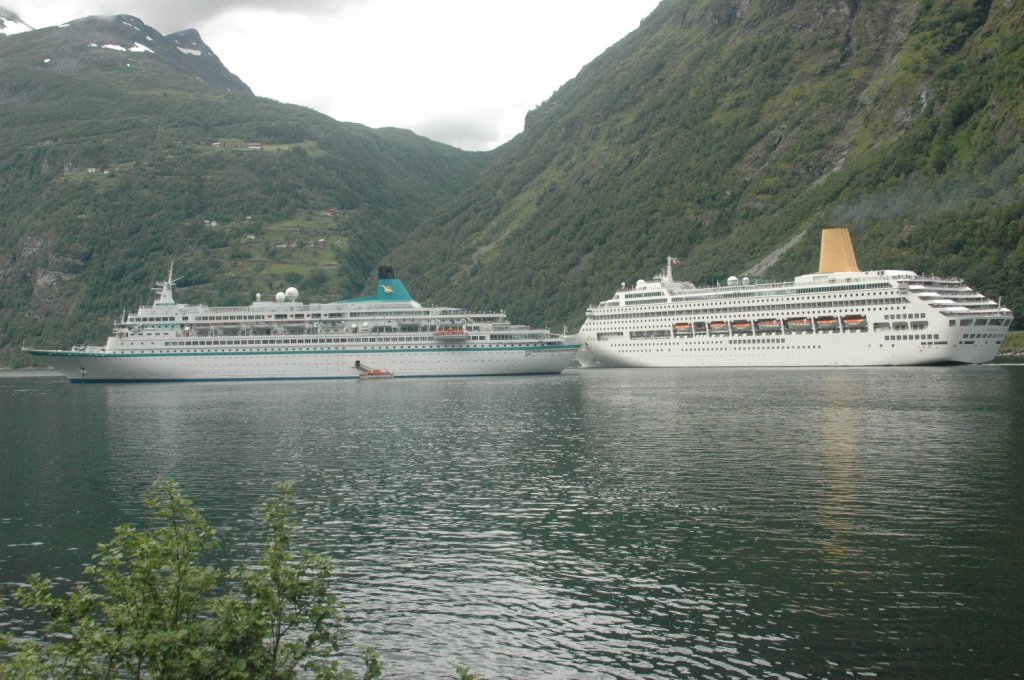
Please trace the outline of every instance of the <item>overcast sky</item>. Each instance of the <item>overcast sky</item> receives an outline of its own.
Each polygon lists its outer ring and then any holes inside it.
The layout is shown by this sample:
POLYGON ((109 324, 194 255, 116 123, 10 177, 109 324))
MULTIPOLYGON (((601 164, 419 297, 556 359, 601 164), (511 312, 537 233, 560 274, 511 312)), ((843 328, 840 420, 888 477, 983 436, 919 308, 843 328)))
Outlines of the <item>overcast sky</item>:
POLYGON ((539 105, 581 68, 635 28, 659 4, 656 0, 347 0, 0 0, 0 5, 14 11, 26 23, 38 29, 94 14, 133 14, 164 34, 195 27, 229 70, 246 82, 257 95, 313 108, 336 119, 380 127, 400 127, 466 149, 491 149, 521 132, 525 113, 539 105))

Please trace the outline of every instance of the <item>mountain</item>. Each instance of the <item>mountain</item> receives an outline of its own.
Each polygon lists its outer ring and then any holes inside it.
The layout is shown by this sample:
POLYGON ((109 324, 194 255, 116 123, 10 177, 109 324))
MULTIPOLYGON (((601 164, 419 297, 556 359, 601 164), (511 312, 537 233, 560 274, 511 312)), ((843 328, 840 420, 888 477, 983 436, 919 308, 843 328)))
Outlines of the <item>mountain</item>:
POLYGON ((100 85, 123 92, 126 87, 160 87, 167 78, 176 81, 175 88, 193 91, 216 90, 252 95, 248 86, 226 68, 193 28, 165 36, 135 17, 126 15, 107 17, 89 17, 58 26, 22 33, 14 40, 4 43, 4 58, 15 63, 3 65, 5 80, 21 77, 33 82, 54 74, 66 76, 84 74, 79 81, 90 82, 96 74, 103 73, 113 77, 100 85), (194 87, 186 87, 185 78, 194 79, 194 87))
POLYGON ((236 304, 295 285, 308 301, 350 297, 363 289, 379 261, 411 229, 471 184, 493 155, 466 152, 402 131, 342 123, 313 111, 254 96, 193 30, 163 36, 134 16, 105 17, 95 17, 0 38, 0 348, 0 362, 20 363, 20 345, 59 346, 102 341, 119 311, 149 301, 149 288, 175 262, 179 301, 236 304))
POLYGON ((606 298, 622 282, 652 275, 669 254, 683 260, 676 272, 701 283, 715 283, 737 273, 778 279, 816 270, 819 228, 850 226, 862 268, 897 268, 964 276, 972 285, 1024 312, 1024 98, 1024 3, 1007 0, 907 0, 900 3, 808 0, 665 0, 635 31, 603 54, 527 116, 525 131, 501 150, 501 156, 464 195, 412 232, 390 259, 417 289, 468 307, 503 308, 515 319, 557 328, 582 322, 587 304, 606 298))
POLYGON ((361 289, 380 260, 393 264, 421 300, 505 310, 516 320, 558 328, 581 323, 587 304, 605 298, 620 282, 650 275, 670 254, 683 260, 677 272, 701 284, 724 280, 731 274, 785 278, 816 269, 818 229, 835 225, 851 226, 860 266, 962 275, 973 286, 1024 311, 1024 21, 1024 4, 1010 0, 906 0, 896 3, 818 0, 664 0, 646 20, 528 115, 524 132, 492 154, 465 153, 398 130, 373 130, 253 96, 192 32, 161 37, 133 18, 95 19, 0 38, 0 352, 13 356, 21 342, 50 347, 103 338, 114 311, 137 305, 174 258, 183 279, 179 299, 232 304, 294 284, 311 300, 361 289))

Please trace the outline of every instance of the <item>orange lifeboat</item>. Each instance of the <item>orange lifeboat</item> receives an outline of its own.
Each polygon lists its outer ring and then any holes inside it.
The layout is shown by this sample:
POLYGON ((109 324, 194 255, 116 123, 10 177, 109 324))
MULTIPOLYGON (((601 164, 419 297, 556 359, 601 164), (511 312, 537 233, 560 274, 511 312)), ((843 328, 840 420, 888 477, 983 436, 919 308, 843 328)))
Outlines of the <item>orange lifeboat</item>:
POLYGON ((785 321, 785 326, 788 331, 795 332, 807 332, 813 330, 813 325, 811 319, 807 318, 792 318, 785 321))
POLYGON ((824 316, 815 318, 815 326, 818 331, 832 331, 839 330, 840 324, 839 320, 833 316, 824 316))
POLYGON ((863 330, 867 329, 867 323, 865 315, 847 315, 842 317, 842 324, 844 329, 851 330, 863 330))
POLYGON ((731 323, 731 326, 733 333, 742 334, 748 334, 752 332, 753 326, 749 320, 736 320, 731 323))

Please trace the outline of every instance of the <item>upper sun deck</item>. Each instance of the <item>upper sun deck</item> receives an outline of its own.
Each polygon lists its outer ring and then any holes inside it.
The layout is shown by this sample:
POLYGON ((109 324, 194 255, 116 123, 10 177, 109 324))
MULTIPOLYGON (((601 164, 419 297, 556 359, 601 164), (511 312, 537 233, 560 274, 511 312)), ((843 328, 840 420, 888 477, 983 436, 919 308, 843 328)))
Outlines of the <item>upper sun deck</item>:
POLYGON ((1012 311, 969 287, 961 279, 920 275, 910 270, 876 270, 861 272, 834 272, 803 275, 790 282, 757 282, 731 277, 726 285, 698 287, 688 283, 684 286, 672 280, 670 270, 666 270, 654 281, 638 281, 634 288, 623 287, 610 299, 588 308, 588 316, 596 318, 621 318, 621 314, 644 316, 651 310, 687 311, 716 309, 723 312, 755 305, 764 312, 794 304, 819 305, 822 298, 828 298, 827 304, 833 306, 842 302, 858 305, 870 299, 877 305, 881 294, 890 304, 897 300, 907 302, 915 298, 936 309, 945 316, 985 316, 1012 317, 1012 311))
MULTIPOLYGON (((638 280, 634 287, 622 286, 612 298, 601 302, 591 309, 661 303, 715 300, 737 298, 774 297, 864 289, 899 288, 906 282, 924 279, 914 272, 905 270, 879 270, 864 272, 818 273, 799 276, 788 282, 751 281, 747 278, 730 277, 725 285, 699 287, 688 281, 676 281, 672 278, 671 264, 652 281, 638 280)), ((957 285, 963 283, 956 279, 940 279, 932 278, 926 280, 936 284, 957 285)))
POLYGON ((652 281, 638 280, 633 288, 622 284, 612 297, 587 308, 587 317, 605 321, 680 313, 706 312, 710 313, 757 312, 766 314, 783 309, 861 305, 926 304, 946 316, 983 315, 1012 316, 1011 310, 966 286, 962 279, 919 275, 911 270, 891 269, 861 271, 857 265, 848 230, 838 228, 823 230, 818 272, 798 276, 787 282, 752 281, 747 277, 730 276, 724 286, 720 284, 699 287, 688 281, 675 281, 672 268, 681 261, 668 256, 665 266, 652 281))
POLYGON ((404 286, 389 270, 382 269, 374 294, 351 299, 322 303, 305 303, 298 300, 298 290, 292 287, 278 293, 270 300, 263 300, 260 294, 248 305, 226 306, 175 303, 172 291, 176 282, 171 273, 153 289, 159 294, 157 299, 151 306, 140 306, 137 311, 122 317, 114 327, 133 329, 137 327, 164 330, 179 327, 219 328, 236 326, 258 328, 263 324, 328 324, 332 327, 338 323, 352 321, 421 323, 431 319, 445 323, 471 323, 495 325, 507 322, 504 312, 474 312, 451 306, 425 307, 413 299, 404 286))

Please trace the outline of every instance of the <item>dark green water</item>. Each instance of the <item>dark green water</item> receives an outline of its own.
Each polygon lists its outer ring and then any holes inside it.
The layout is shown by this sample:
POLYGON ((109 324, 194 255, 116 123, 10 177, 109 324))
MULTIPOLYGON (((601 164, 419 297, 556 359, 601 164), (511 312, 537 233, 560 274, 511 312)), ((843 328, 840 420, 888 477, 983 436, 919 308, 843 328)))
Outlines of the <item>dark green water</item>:
MULTIPOLYGON (((778 677, 1020 677, 1024 662, 1024 365, 924 369, 580 371, 549 377, 183 385, 70 385, 55 377, 0 377, 0 590, 36 571, 74 580, 97 542, 108 540, 114 525, 141 517, 141 494, 157 475, 177 479, 217 528, 230 553, 247 556, 254 548, 257 507, 275 480, 295 479, 306 525, 301 538, 336 561, 336 590, 346 604, 354 642, 378 647, 393 678, 450 678, 458 661, 491 678, 778 677)), ((0 626, 18 631, 17 612, 8 611, 0 626)))

